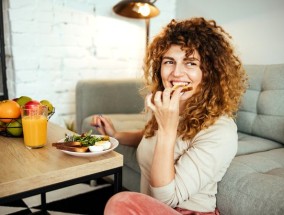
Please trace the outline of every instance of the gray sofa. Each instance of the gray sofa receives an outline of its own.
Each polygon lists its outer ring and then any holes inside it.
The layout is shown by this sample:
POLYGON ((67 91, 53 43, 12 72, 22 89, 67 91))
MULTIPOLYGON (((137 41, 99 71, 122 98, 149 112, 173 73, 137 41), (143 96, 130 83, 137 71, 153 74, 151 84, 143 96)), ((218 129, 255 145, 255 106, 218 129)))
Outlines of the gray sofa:
MULTIPOLYGON (((238 126, 239 140, 238 152, 225 175, 219 185, 217 197, 217 205, 222 215, 284 215, 284 209, 284 92, 284 64, 276 65, 246 65, 245 67, 249 77, 250 86, 243 98, 236 122, 238 126)), ((76 87, 76 128, 79 133, 87 131, 94 128, 90 126, 90 122, 92 114, 101 114, 106 115, 112 119, 114 124, 118 130, 143 128, 145 121, 142 111, 144 102, 139 93, 139 89, 143 84, 138 80, 112 81, 84 80, 80 80, 76 87)), ((136 149, 120 145, 116 150, 124 156, 123 179, 123 186, 127 189, 135 191, 139 191, 140 170, 136 160, 136 149)))

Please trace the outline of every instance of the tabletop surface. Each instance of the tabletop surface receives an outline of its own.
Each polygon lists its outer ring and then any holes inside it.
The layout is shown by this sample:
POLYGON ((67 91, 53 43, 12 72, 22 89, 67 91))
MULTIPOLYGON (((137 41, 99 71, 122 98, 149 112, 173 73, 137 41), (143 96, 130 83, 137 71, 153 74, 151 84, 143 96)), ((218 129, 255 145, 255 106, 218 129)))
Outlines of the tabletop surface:
POLYGON ((123 166, 123 156, 120 154, 114 151, 94 157, 78 157, 66 154, 52 146, 52 143, 64 138, 65 133, 73 133, 49 121, 48 126, 47 146, 39 149, 29 149, 24 146, 23 138, 15 138, 0 136, 0 198, 6 196, 46 186, 72 179, 88 175, 123 166))

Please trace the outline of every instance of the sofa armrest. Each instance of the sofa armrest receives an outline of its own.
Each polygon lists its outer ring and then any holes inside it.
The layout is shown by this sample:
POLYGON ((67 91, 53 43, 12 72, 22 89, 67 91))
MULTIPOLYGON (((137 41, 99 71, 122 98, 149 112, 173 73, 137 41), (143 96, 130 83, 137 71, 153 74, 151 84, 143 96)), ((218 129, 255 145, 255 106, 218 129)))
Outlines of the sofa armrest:
POLYGON ((76 131, 81 134, 82 124, 83 120, 87 117, 94 114, 110 114, 133 113, 139 113, 143 110, 144 102, 142 97, 139 92, 142 86, 142 81, 137 79, 131 79, 127 80, 81 80, 77 82, 75 94, 76 100, 76 131))

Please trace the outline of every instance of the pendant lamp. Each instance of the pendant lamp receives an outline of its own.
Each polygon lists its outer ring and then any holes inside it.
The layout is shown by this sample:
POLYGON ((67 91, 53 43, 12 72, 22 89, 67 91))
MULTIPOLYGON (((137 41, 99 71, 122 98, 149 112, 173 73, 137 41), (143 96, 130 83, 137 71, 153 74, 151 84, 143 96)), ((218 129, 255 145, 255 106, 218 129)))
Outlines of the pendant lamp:
POLYGON ((122 0, 117 4, 113 7, 113 11, 118 15, 130 18, 139 19, 145 19, 146 25, 146 45, 148 45, 149 38, 149 34, 150 18, 152 18, 158 15, 160 13, 159 9, 153 4, 157 1, 143 0, 122 0))
POLYGON ((156 16, 160 13, 159 10, 154 4, 155 1, 150 2, 149 0, 123 0, 121 1, 113 7, 113 11, 117 14, 122 16, 130 18, 143 19, 148 19, 156 16))

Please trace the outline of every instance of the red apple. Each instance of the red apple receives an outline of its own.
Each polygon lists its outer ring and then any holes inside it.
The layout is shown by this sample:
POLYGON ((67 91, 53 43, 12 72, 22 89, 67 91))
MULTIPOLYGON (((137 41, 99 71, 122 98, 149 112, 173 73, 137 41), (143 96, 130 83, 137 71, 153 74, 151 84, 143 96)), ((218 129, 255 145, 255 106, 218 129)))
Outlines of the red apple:
POLYGON ((40 102, 35 100, 32 100, 28 102, 23 106, 27 109, 33 109, 40 105, 40 102))

